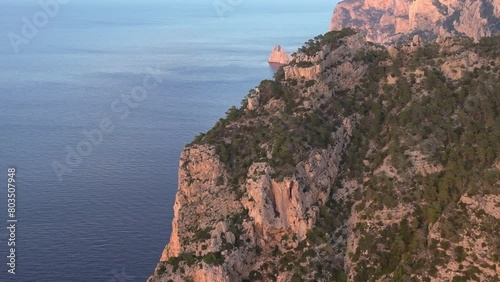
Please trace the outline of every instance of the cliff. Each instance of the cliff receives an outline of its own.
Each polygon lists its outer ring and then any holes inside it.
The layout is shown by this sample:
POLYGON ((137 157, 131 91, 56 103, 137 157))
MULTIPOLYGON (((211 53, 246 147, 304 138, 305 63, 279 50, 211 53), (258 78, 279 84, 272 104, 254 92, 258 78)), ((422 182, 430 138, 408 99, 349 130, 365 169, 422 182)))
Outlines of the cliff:
POLYGON ((274 64, 285 65, 289 63, 289 57, 285 49, 283 48, 279 45, 277 45, 273 50, 268 60, 268 62, 274 64))
POLYGON ((345 27, 350 27, 363 30, 366 34, 368 40, 377 43, 390 43, 413 37, 416 33, 428 42, 440 37, 445 37, 461 35, 471 37, 477 41, 482 37, 494 35, 500 33, 500 1, 494 0, 347 0, 339 3, 334 11, 330 26, 330 30, 339 30, 345 27))
POLYGON ((469 281, 499 281, 500 180, 500 112, 500 37, 484 38, 477 43, 466 37, 447 38, 425 45, 421 36, 389 47, 369 43, 363 34, 349 28, 319 36, 308 41, 275 76, 274 80, 265 80, 244 99, 241 108, 232 108, 210 131, 198 137, 182 151, 179 167, 179 185, 175 203, 171 238, 150 281, 469 281))

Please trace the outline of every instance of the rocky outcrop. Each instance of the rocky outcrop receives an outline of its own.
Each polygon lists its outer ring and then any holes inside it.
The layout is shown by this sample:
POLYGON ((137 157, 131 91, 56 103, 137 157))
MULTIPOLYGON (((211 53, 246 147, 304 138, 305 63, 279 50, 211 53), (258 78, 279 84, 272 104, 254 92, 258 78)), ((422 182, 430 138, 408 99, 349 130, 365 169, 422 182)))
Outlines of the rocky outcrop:
POLYGON ((285 49, 283 48, 279 45, 277 45, 273 50, 268 60, 268 62, 274 64, 285 65, 289 63, 289 57, 285 49))
POLYGON ((305 67, 287 66, 284 68, 285 72, 285 77, 288 79, 301 78, 309 80, 315 79, 317 78, 319 74, 321 69, 319 65, 313 65, 315 66, 305 67))
MULTIPOLYGON (((426 46, 420 34, 388 48, 367 41, 364 34, 346 29, 331 32, 311 40, 293 56, 290 63, 277 71, 274 80, 265 80, 248 94, 239 109, 233 108, 208 132, 199 136, 182 151, 179 166, 179 185, 175 203, 171 237, 149 282, 186 281, 279 281, 462 281, 468 277, 480 281, 497 281, 500 216, 498 189, 499 149, 494 136, 498 136, 498 96, 500 67, 498 38, 491 38, 476 44, 466 37, 442 38, 426 46)), ((378 8, 388 7, 385 1, 369 4, 378 8)))
POLYGON ((294 53, 290 64, 284 67, 285 79, 297 79, 314 80, 318 78, 322 72, 331 78, 333 84, 336 84, 335 88, 340 89, 348 88, 360 80, 367 67, 346 58, 352 58, 356 56, 358 52, 362 52, 376 49, 369 45, 361 34, 357 34, 343 39, 341 46, 335 46, 333 49, 330 45, 325 46, 323 50, 312 56, 302 53, 294 53))
POLYGON ((440 46, 440 52, 450 54, 447 60, 441 65, 440 69, 446 77, 453 80, 457 80, 463 78, 467 74, 472 72, 476 69, 484 68, 488 66, 500 64, 500 56, 493 59, 486 59, 482 57, 477 53, 471 50, 465 50, 464 45, 471 39, 465 38, 447 38, 445 39, 438 39, 437 42, 440 46))
POLYGON ((498 263, 492 252, 492 248, 496 248, 491 244, 498 239, 489 232, 492 229, 498 229, 500 221, 500 196, 489 194, 485 195, 462 195, 459 201, 461 207, 454 212, 461 214, 461 219, 463 223, 458 228, 453 230, 457 234, 461 234, 461 236, 450 242, 442 235, 448 227, 445 222, 447 218, 441 218, 432 228, 429 235, 430 239, 435 242, 439 242, 439 250, 443 256, 456 257, 458 252, 462 257, 458 262, 455 260, 448 260, 443 264, 437 266, 437 277, 430 281, 446 281, 453 277, 460 276, 464 266, 474 266, 477 272, 475 275, 477 281, 498 281, 498 263))
POLYGON ((247 109, 251 111, 255 110, 260 106, 260 102, 259 97, 260 91, 257 87, 249 96, 247 102, 247 109))
MULTIPOLYGON (((174 219, 172 223, 172 231, 170 241, 166 247, 162 254, 161 261, 166 261, 170 258, 179 256, 182 253, 189 251, 200 251, 201 247, 199 244, 186 244, 186 238, 192 237, 196 237, 196 231, 193 231, 191 227, 196 226, 202 231, 204 228, 213 229, 214 222, 219 222, 215 231, 227 231, 227 227, 222 219, 227 215, 237 210, 241 210, 242 206, 234 200, 234 195, 229 192, 224 193, 224 197, 217 197, 215 196, 223 190, 226 177, 226 173, 223 165, 218 158, 214 148, 210 146, 194 146, 185 149, 182 153, 180 158, 179 173, 179 187, 174 206, 174 219), (217 209, 217 213, 213 212, 217 209)), ((218 247, 221 243, 216 239, 220 237, 220 233, 215 232, 215 237, 208 243, 207 248, 202 252, 206 253, 218 247)))
MULTIPOLYGON (((256 162, 249 168, 245 183, 242 188, 247 192, 239 200, 232 189, 228 189, 225 170, 212 146, 189 146, 182 152, 179 171, 179 189, 176 196, 171 238, 163 253, 155 274, 148 281, 185 281, 191 279, 197 282, 228 281, 242 281, 258 265, 264 263, 248 253, 248 247, 242 248, 235 247, 243 241, 252 246, 268 251, 285 237, 296 238, 291 244, 295 245, 304 240, 308 231, 314 226, 319 214, 319 205, 329 200, 332 186, 338 174, 341 157, 347 145, 353 129, 354 117, 344 119, 342 126, 333 134, 334 144, 326 149, 312 151, 307 159, 297 165, 295 174, 282 180, 278 180, 273 177, 273 168, 266 162, 256 162), (222 256, 219 265, 214 265, 206 259, 214 254, 222 256), (242 230, 236 231, 234 217, 241 217, 242 230), (191 266, 186 256, 204 258, 191 266), (183 271, 178 270, 179 264, 183 271)), ((286 276, 277 281, 288 281, 286 276)))
POLYGON ((283 236, 296 236, 300 242, 305 239, 307 231, 313 227, 317 219, 318 212, 317 205, 327 201, 331 192, 331 186, 338 174, 342 154, 352 132, 352 119, 345 119, 343 125, 334 135, 336 140, 335 145, 326 149, 312 151, 307 159, 297 165, 295 175, 279 181, 272 178, 272 168, 266 163, 255 163, 250 167, 246 184, 247 197, 242 201, 244 206, 248 209, 250 218, 253 220, 256 231, 259 235, 257 239, 262 240, 261 245, 268 241, 280 241, 283 236))
POLYGON ((443 170, 443 168, 441 165, 437 165, 430 163, 426 160, 426 158, 421 152, 417 151, 411 151, 406 153, 409 155, 414 167, 416 172, 422 175, 427 175, 437 173, 443 170))
MULTIPOLYGON (((249 166, 243 181, 235 183, 222 160, 220 149, 212 145, 204 144, 188 145, 181 155, 179 169, 179 185, 174 207, 174 216, 170 241, 163 252, 160 263, 150 281, 240 281, 253 275, 265 263, 274 263, 271 253, 296 247, 307 239, 307 234, 315 227, 320 215, 320 207, 329 201, 340 169, 340 164, 356 123, 356 115, 342 118, 336 130, 329 133, 331 140, 326 147, 308 150, 304 159, 296 163, 293 170, 281 177, 276 174, 281 168, 269 161, 256 160, 249 166), (256 256, 255 249, 267 256, 256 256)), ((370 47, 361 36, 355 35, 345 39, 346 46, 325 46, 324 51, 312 56, 296 54, 294 65, 303 62, 315 62, 314 75, 302 75, 300 67, 294 66, 301 78, 319 77, 321 71, 328 76, 340 77, 336 74, 345 71, 351 82, 337 84, 334 89, 341 90, 362 77, 362 73, 355 75, 347 70, 355 70, 355 66, 347 68, 341 64, 334 68, 328 65, 355 54, 361 49, 370 47)), ((271 99, 265 97, 270 94, 263 85, 250 92, 246 100, 245 110, 261 117, 264 123, 286 103, 278 97, 271 99)), ((301 99, 308 101, 313 110, 328 102, 332 95, 316 96, 319 89, 327 90, 327 86, 319 82, 309 86, 310 92, 304 92, 301 99)), ((273 144, 262 144, 268 159, 273 159, 273 144)), ((289 281, 292 273, 282 272, 275 281, 289 281)), ((224 137, 223 142, 229 143, 238 142, 235 138, 224 137)), ((240 128, 244 124, 236 124, 234 128, 240 128)), ((285 71, 293 69, 285 66, 285 71)))
POLYGON ((340 2, 335 8, 330 25, 330 29, 339 30, 345 27, 351 27, 365 31, 368 40, 377 43, 390 43, 411 37, 415 34, 421 35, 424 40, 429 41, 441 37, 464 35, 472 38, 476 41, 485 36, 490 36, 500 33, 500 2, 496 0, 350 0, 340 2))
POLYGON ((500 195, 479 195, 471 197, 467 196, 468 195, 463 195, 460 200, 463 204, 470 206, 471 209, 475 209, 477 210, 482 209, 485 213, 494 217, 497 219, 500 219, 500 195))

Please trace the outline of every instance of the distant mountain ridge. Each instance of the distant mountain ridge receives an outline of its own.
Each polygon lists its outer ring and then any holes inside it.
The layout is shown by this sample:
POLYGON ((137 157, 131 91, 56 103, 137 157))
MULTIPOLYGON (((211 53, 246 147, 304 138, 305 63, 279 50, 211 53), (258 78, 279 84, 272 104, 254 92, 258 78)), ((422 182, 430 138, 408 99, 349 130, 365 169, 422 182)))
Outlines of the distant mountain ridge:
POLYGON ((339 3, 334 10, 330 25, 330 30, 339 30, 346 27, 350 27, 362 30, 366 33, 367 40, 377 43, 388 44, 411 37, 416 34, 420 35, 426 42, 441 37, 464 35, 472 38, 477 42, 481 37, 497 35, 500 33, 500 1, 496 0, 347 0, 339 3))

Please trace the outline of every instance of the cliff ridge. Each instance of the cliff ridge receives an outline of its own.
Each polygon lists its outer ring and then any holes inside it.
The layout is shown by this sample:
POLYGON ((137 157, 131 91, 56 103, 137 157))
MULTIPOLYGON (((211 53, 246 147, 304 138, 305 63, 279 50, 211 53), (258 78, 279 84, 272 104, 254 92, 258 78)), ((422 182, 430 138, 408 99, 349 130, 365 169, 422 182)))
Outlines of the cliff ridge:
MULTIPOLYGON (((370 42, 363 33, 348 28, 320 35, 310 40, 292 56, 289 63, 278 70, 273 80, 265 80, 249 92, 239 108, 233 107, 206 133, 200 135, 182 151, 179 167, 179 185, 175 203, 171 238, 150 281, 401 281, 498 281, 500 251, 499 247, 500 143, 500 37, 481 38, 477 43, 472 38, 457 36, 428 43, 419 35, 388 47, 370 42)), ((390 7, 391 1, 369 3, 378 9, 390 7)))
POLYGON ((495 0, 361 0, 347 0, 339 3, 335 8, 330 25, 330 30, 339 30, 346 27, 356 28, 365 31, 368 41, 384 44, 389 44, 412 37, 416 34, 420 35, 427 43, 439 37, 464 36, 470 37, 477 41, 482 37, 492 36, 500 33, 500 2, 495 0))

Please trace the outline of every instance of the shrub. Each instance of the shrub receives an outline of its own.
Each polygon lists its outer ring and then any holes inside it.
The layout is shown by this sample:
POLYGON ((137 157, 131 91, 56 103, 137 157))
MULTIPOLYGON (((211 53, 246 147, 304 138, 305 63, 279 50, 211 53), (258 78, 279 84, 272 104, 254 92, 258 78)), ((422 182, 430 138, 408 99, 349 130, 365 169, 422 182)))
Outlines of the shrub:
POLYGON ((301 61, 297 63, 296 66, 300 68, 306 68, 314 66, 315 65, 311 62, 307 61, 301 61))
POLYGON ((249 279, 250 277, 251 281, 257 281, 262 280, 264 279, 263 275, 259 271, 253 270, 249 273, 249 279))
POLYGON ((463 247, 462 246, 458 246, 454 249, 455 255, 455 256, 458 262, 460 262, 464 261, 466 257, 466 253, 463 247))
POLYGON ((195 241, 202 241, 210 239, 211 237, 210 231, 214 229, 211 227, 207 227, 203 229, 198 229, 195 233, 193 239, 195 241))
POLYGON ((207 254, 203 257, 203 261, 207 264, 212 265, 221 265, 224 261, 223 256, 222 258, 221 252, 217 252, 213 253, 209 253, 207 254))
POLYGON ((312 86, 316 83, 316 80, 308 80, 307 82, 306 80, 305 87, 306 87, 308 88, 312 86))

